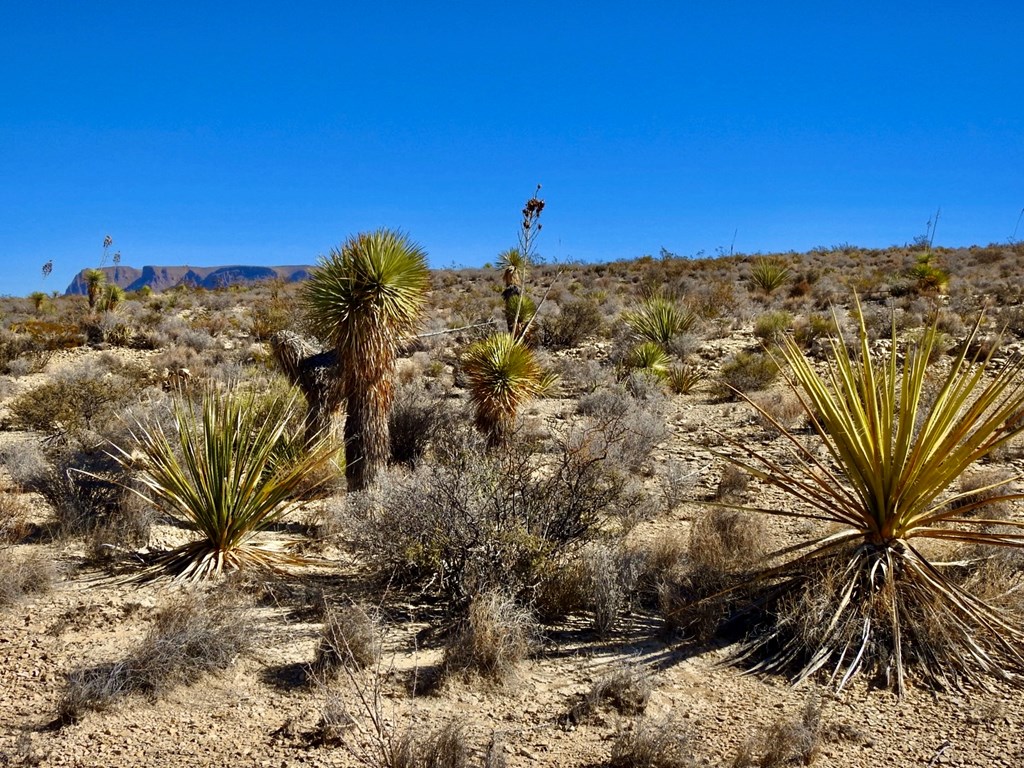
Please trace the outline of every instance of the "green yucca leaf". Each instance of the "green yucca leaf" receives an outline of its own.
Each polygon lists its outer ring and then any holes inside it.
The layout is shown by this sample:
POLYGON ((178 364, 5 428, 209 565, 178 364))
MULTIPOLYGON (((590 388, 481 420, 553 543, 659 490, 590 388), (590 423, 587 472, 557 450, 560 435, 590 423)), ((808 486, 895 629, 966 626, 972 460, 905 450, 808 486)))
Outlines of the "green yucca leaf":
MULTIPOLYGON (((800 659, 799 680, 831 663, 842 685, 870 661, 870 649, 888 642, 887 656, 895 688, 904 688, 906 654, 900 626, 928 612, 947 625, 945 639, 954 650, 943 654, 920 653, 914 657, 925 678, 943 685, 984 672, 1005 677, 1024 668, 1024 631, 999 611, 969 593, 917 550, 913 541, 926 538, 968 545, 1024 546, 1024 522, 1001 520, 998 532, 989 528, 998 521, 968 515, 992 505, 1022 499, 1024 495, 1009 492, 988 494, 963 506, 953 503, 968 496, 949 491, 969 467, 1024 432, 1024 359, 996 366, 991 358, 969 359, 966 352, 977 331, 977 325, 946 374, 938 379, 938 394, 926 404, 925 386, 937 376, 928 365, 939 333, 934 328, 901 352, 894 336, 890 351, 878 361, 872 355, 861 313, 859 350, 852 355, 841 338, 832 340, 829 366, 821 374, 790 337, 780 347, 792 380, 832 461, 823 462, 763 409, 751 403, 789 439, 794 460, 783 463, 725 436, 738 452, 728 457, 763 481, 790 494, 800 505, 794 509, 757 509, 764 513, 826 521, 839 528, 778 553, 797 557, 766 573, 765 578, 794 577, 803 584, 820 564, 850 551, 851 560, 840 567, 842 588, 831 621, 824 625, 819 647, 807 648, 784 638, 784 629, 762 635, 751 647, 776 647, 759 668, 783 669, 800 659), (872 623, 872 601, 882 601, 889 635, 872 623), (855 647, 838 635, 853 622, 862 622, 855 647)), ((985 490, 1005 487, 1009 480, 985 490)))
POLYGON ((687 332, 696 321, 695 313, 681 309, 668 299, 655 296, 646 300, 635 310, 627 313, 624 317, 625 321, 640 339, 666 347, 676 335, 687 332))
POLYGON ((647 341, 634 348, 628 356, 625 364, 627 369, 645 371, 661 378, 668 375, 671 362, 671 358, 659 344, 652 341, 647 341))
POLYGON ((520 340, 507 333, 497 333, 474 344, 468 349, 463 359, 463 371, 468 379, 470 396, 475 408, 477 426, 488 435, 492 443, 497 443, 504 439, 514 423, 517 410, 525 401, 538 395, 551 383, 545 376, 532 351, 520 340))
POLYGON ((186 403, 179 401, 174 408, 176 435, 167 435, 160 426, 138 426, 138 455, 118 447, 117 458, 127 469, 138 469, 142 490, 137 492, 148 502, 181 520, 201 536, 199 540, 169 552, 137 578, 146 579, 166 573, 191 582, 230 570, 257 565, 273 568, 302 561, 296 557, 266 549, 255 542, 253 538, 285 514, 300 488, 309 489, 308 475, 328 476, 322 470, 333 460, 335 450, 322 440, 307 446, 305 454, 291 462, 280 462, 281 443, 287 439, 285 428, 294 398, 281 409, 281 419, 264 419, 251 396, 205 392, 199 418, 186 403))

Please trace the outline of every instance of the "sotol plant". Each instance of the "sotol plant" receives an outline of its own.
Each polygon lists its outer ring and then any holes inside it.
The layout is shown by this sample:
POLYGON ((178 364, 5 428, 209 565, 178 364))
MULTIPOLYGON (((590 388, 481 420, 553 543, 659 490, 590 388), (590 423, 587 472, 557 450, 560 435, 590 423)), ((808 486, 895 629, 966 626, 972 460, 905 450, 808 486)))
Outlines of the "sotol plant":
POLYGON ((934 328, 919 341, 898 353, 895 337, 890 352, 881 360, 872 359, 864 323, 861 319, 859 353, 851 354, 842 339, 832 339, 829 369, 821 375, 791 338, 780 349, 830 460, 823 460, 778 424, 793 446, 796 463, 781 463, 737 442, 735 462, 763 481, 784 491, 800 502, 794 509, 760 509, 765 513, 828 522, 834 528, 785 551, 792 559, 763 575, 781 607, 775 626, 749 642, 746 650, 760 658, 757 668, 793 672, 797 681, 829 668, 840 687, 865 667, 881 674, 900 692, 910 668, 932 685, 949 686, 987 674, 1011 678, 1024 667, 1024 632, 1017 621, 963 588, 953 565, 936 562, 923 552, 920 544, 1024 546, 1023 522, 989 519, 983 510, 1023 496, 1007 492, 1005 479, 994 483, 981 496, 949 491, 969 467, 1024 432, 1024 359, 996 367, 991 357, 973 360, 966 356, 973 333, 939 385, 933 401, 925 396, 926 380, 937 376, 927 365, 937 336, 934 328))
POLYGON ((321 261, 304 288, 303 296, 310 322, 315 332, 334 346, 337 354, 341 392, 348 402, 345 427, 347 480, 351 490, 363 489, 385 464, 389 454, 388 413, 394 398, 393 374, 398 348, 416 329, 429 283, 426 253, 405 235, 390 229, 355 235, 321 261))
POLYGON ((523 402, 539 394, 545 387, 545 376, 532 351, 522 341, 507 333, 497 333, 476 343, 466 352, 463 362, 463 370, 469 383, 470 398, 474 405, 476 426, 488 437, 489 445, 494 446, 504 441, 514 425, 516 413, 523 402))
POLYGON ((175 435, 167 435, 161 426, 138 428, 138 451, 116 448, 117 458, 128 470, 139 470, 140 496, 158 508, 176 516, 202 537, 168 552, 135 578, 145 580, 167 574, 191 583, 230 570, 257 566, 272 569, 302 563, 300 558, 264 547, 253 538, 280 519, 300 492, 308 490, 310 477, 330 478, 324 467, 333 459, 335 451, 322 442, 309 444, 304 454, 291 461, 281 461, 282 444, 287 441, 286 428, 294 400, 274 411, 281 414, 280 419, 267 419, 251 396, 223 395, 211 390, 204 395, 200 420, 186 403, 175 404, 175 435))

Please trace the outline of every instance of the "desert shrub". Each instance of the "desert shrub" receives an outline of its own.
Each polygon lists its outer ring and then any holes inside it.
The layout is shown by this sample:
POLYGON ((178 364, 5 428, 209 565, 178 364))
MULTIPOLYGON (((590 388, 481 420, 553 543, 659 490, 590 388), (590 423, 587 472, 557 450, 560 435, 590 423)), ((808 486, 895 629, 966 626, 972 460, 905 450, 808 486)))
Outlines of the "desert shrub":
POLYGON ((807 351, 820 351, 822 342, 836 335, 837 331, 835 319, 830 315, 822 313, 814 313, 795 322, 793 330, 794 341, 807 351))
MULTIPOLYGON (((0 374, 8 374, 17 375, 11 365, 31 349, 31 343, 26 334, 16 334, 3 327, 0 331, 0 374)), ((20 372, 27 373, 28 369, 20 372)), ((29 368, 35 368, 30 364, 29 368)))
POLYGON ((755 320, 753 328, 754 336, 766 345, 775 345, 781 342, 782 338, 792 329, 794 321, 792 314, 783 310, 764 313, 755 320))
POLYGON ((323 628, 313 664, 314 673, 320 679, 325 679, 336 675, 342 667, 352 666, 358 669, 373 667, 380 661, 382 637, 379 614, 375 609, 356 603, 337 607, 329 605, 325 611, 323 628))
POLYGON ((733 768, 780 768, 793 765, 809 765, 813 763, 820 747, 822 710, 820 702, 816 697, 810 697, 797 718, 779 718, 765 732, 751 736, 741 747, 731 764, 733 768))
MULTIPOLYGON (((160 517, 157 510, 133 492, 122 492, 105 511, 104 515, 96 520, 87 530, 89 552, 94 560, 101 561, 122 560, 134 555, 137 550, 149 544, 152 527, 160 517)), ((126 478, 122 482, 131 482, 126 478)))
POLYGON ((78 721, 87 710, 104 710, 128 694, 139 693, 157 697, 178 686, 192 684, 208 673, 225 669, 252 647, 255 627, 249 608, 223 593, 197 593, 181 596, 158 611, 150 628, 137 647, 122 660, 94 667, 79 668, 71 672, 58 707, 58 717, 65 722, 78 721))
POLYGON ((18 555, 9 552, 0 557, 0 608, 12 606, 28 596, 48 592, 59 576, 57 567, 51 555, 43 552, 32 551, 18 555))
POLYGON ((9 406, 16 425, 23 429, 39 431, 56 440, 75 443, 86 446, 98 444, 97 430, 102 424, 115 418, 115 414, 134 397, 130 383, 116 375, 98 375, 94 372, 75 371, 58 377, 17 397, 9 406))
POLYGON ((641 718, 619 729, 613 740, 608 768, 636 768, 640 766, 647 768, 696 768, 702 764, 697 757, 689 734, 684 725, 672 719, 641 718))
POLYGON ((646 377, 635 373, 618 386, 600 389, 578 399, 576 412, 586 417, 584 424, 592 439, 600 438, 609 459, 615 466, 633 473, 644 473, 648 471, 654 449, 669 436, 665 416, 667 401, 660 387, 649 388, 646 377))
POLYGON ((451 423, 453 416, 444 399, 430 393, 419 383, 409 383, 400 386, 389 414, 389 425, 391 461, 413 467, 422 459, 427 448, 438 430, 451 423))
POLYGON ((29 514, 29 506, 11 490, 0 490, 0 543, 16 543, 24 539, 30 532, 32 528, 28 520, 29 514))
POLYGON ((40 494, 52 506, 56 520, 55 535, 71 537, 90 534, 114 519, 124 499, 126 478, 104 454, 61 451, 52 456, 52 464, 46 465, 42 472, 31 479, 30 489, 40 494))
POLYGON ((445 647, 443 665, 447 673, 472 672, 495 682, 504 682, 514 673, 519 663, 528 656, 534 640, 535 625, 530 612, 519 605, 513 597, 499 592, 487 592, 474 597, 469 606, 468 614, 445 647))
POLYGON ((595 536, 605 519, 619 515, 626 478, 608 471, 609 441, 595 430, 568 436, 554 444, 552 452, 536 458, 514 440, 505 449, 485 452, 481 438, 458 429, 434 446, 435 462, 409 471, 395 468, 371 493, 351 497, 345 513, 356 548, 383 573, 401 583, 422 585, 444 599, 451 607, 464 607, 471 596, 500 586, 527 601, 542 575, 595 536))
POLYGON ((596 303, 586 298, 569 302, 561 306, 559 314, 545 317, 540 324, 541 341, 544 346, 554 350, 571 348, 578 346, 587 338, 598 334, 603 327, 603 319, 600 309, 596 303))
POLYGON ((734 399, 737 392, 746 393, 765 390, 779 377, 779 366, 768 354, 740 352, 722 366, 719 377, 721 395, 734 399))

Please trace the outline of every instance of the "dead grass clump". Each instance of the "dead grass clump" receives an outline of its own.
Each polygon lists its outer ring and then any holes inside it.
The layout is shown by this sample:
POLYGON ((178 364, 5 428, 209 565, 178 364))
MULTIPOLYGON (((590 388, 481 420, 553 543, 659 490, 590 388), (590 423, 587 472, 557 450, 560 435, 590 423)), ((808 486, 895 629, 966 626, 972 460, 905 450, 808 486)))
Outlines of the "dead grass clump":
POLYGON ((691 578, 706 585, 700 592, 717 591, 731 576, 745 572, 763 562, 766 551, 767 528, 761 516, 739 510, 725 509, 713 509, 695 521, 691 529, 688 553, 691 578))
POLYGON ((642 718, 619 730, 613 741, 608 768, 636 768, 640 766, 647 768, 695 768, 701 764, 694 751, 690 735, 682 725, 669 718, 660 719, 642 718))
POLYGON ((822 707, 817 697, 810 697, 797 718, 782 718, 773 723, 764 733, 752 736, 742 745, 732 763, 732 768, 781 768, 792 765, 811 765, 817 756, 822 738, 822 707))
POLYGON ((157 613, 153 624, 136 649, 123 660, 94 667, 74 670, 70 675, 58 707, 58 718, 65 723, 77 721, 88 711, 105 709, 127 695, 138 692, 157 697, 177 686, 192 684, 206 674, 227 668, 241 655, 251 648, 254 626, 248 609, 226 594, 199 593, 181 596, 157 613))
MULTIPOLYGON (((963 495, 959 498, 955 499, 953 503, 956 508, 964 509, 980 502, 986 501, 1009 492, 1008 483, 1013 480, 1013 475, 1005 470, 997 469, 990 469, 961 477, 959 485, 959 493, 963 495)), ((985 518, 1003 518, 1009 513, 1005 502, 990 503, 984 507, 983 514, 985 518)), ((963 513, 969 515, 976 514, 976 510, 969 509, 963 513)))
POLYGON ((498 683, 504 682, 512 676, 520 662, 527 657, 533 644, 535 625, 531 614, 508 596, 496 591, 474 598, 470 605, 468 615, 445 649, 443 666, 447 672, 471 672, 498 683))
POLYGON ((25 539, 34 528, 29 521, 29 507, 22 499, 10 491, 0 491, 0 543, 17 543, 25 539))
POLYGON ((334 677, 345 666, 363 669, 377 665, 380 660, 382 637, 380 618, 375 610, 360 604, 351 604, 338 607, 328 606, 325 612, 323 629, 313 665, 314 673, 319 677, 334 677))
POLYGON ((805 422, 807 418, 807 412, 799 397, 793 392, 789 390, 783 390, 753 394, 751 399, 755 407, 754 420, 761 428, 775 435, 780 434, 779 426, 790 432, 798 430, 805 422))
POLYGON ((19 556, 7 551, 0 560, 0 607, 15 605, 27 596, 48 592, 59 576, 58 568, 51 557, 42 552, 32 551, 19 556))
POLYGON ((729 614, 732 601, 736 598, 731 591, 752 570, 762 563, 765 557, 767 529, 763 519, 757 515, 739 510, 715 508, 694 521, 690 532, 686 560, 676 577, 662 581, 659 592, 660 607, 669 631, 684 630, 701 642, 706 642, 713 637, 723 619, 729 614))
POLYGON ((562 719, 565 723, 577 724, 589 718, 605 707, 609 707, 621 715, 628 716, 642 715, 646 710, 654 687, 653 680, 648 671, 639 665, 627 662, 619 665, 607 674, 598 679, 591 688, 566 714, 562 719))
POLYGON ((593 626, 599 636, 606 636, 611 632, 622 613, 628 609, 642 565, 642 559, 629 549, 602 544, 593 544, 584 549, 582 556, 583 583, 585 590, 586 602, 592 614, 593 626))
POLYGON ((740 499, 749 487, 750 475, 735 465, 727 462, 723 467, 714 497, 715 501, 736 501, 740 499))
POLYGON ((779 366, 768 354, 758 353, 739 352, 722 366, 719 377, 719 390, 722 397, 736 400, 737 392, 746 393, 765 390, 779 377, 779 366))
POLYGON ((466 726, 460 721, 451 721, 425 733, 407 729, 398 739, 387 768, 467 768, 470 764, 471 749, 468 739, 466 726))

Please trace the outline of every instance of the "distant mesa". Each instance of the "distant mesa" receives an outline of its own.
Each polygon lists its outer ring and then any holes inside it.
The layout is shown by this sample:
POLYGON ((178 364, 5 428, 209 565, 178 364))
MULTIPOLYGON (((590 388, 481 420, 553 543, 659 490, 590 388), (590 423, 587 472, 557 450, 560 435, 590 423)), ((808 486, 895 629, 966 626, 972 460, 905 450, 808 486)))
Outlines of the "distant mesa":
MULTIPOLYGON (((237 265, 210 267, 180 267, 145 266, 141 269, 119 265, 100 269, 106 276, 107 282, 115 284, 128 291, 137 291, 147 286, 154 292, 169 290, 183 285, 211 290, 239 284, 246 284, 264 280, 279 279, 285 282, 294 282, 306 279, 313 267, 307 265, 270 267, 237 265)), ((66 295, 88 294, 84 275, 88 270, 83 269, 73 280, 66 291, 66 295)))

